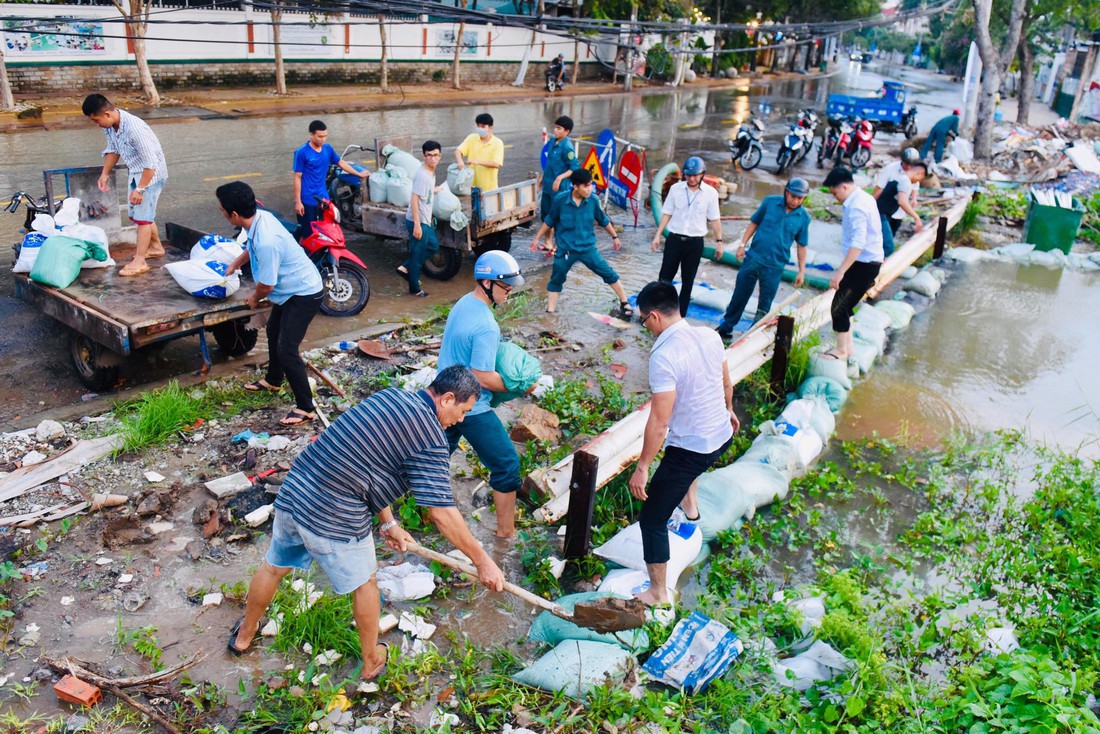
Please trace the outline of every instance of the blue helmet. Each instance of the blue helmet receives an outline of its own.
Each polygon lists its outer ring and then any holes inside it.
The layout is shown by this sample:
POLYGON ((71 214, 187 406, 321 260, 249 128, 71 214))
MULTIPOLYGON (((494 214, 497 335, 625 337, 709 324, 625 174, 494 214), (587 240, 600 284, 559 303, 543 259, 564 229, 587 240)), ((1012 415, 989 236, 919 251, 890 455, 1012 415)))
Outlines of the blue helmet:
POLYGON ((804 179, 796 177, 791 179, 786 185, 785 190, 798 197, 806 197, 810 192, 810 188, 808 184, 804 179))
POLYGON ((474 272, 476 281, 488 280, 500 282, 512 287, 517 287, 523 285, 524 279, 520 271, 520 266, 513 256, 503 251, 494 250, 482 254, 475 263, 474 272))
POLYGON ((682 171, 683 175, 696 175, 705 173, 706 169, 705 163, 699 156, 690 156, 685 162, 682 171))

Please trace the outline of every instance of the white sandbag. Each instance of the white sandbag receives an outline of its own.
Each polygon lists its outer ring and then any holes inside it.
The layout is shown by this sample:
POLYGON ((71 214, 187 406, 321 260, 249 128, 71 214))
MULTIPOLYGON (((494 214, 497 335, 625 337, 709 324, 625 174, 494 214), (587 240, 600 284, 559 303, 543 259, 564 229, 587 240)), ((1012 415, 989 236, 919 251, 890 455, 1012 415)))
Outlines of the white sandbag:
POLYGON ((191 248, 190 259, 201 261, 217 261, 229 266, 245 251, 243 245, 236 240, 213 234, 206 234, 191 248))
POLYGON ((459 170, 458 163, 453 163, 448 167, 447 174, 447 182, 449 191, 457 196, 469 196, 472 192, 474 173, 473 169, 469 165, 459 170))
POLYGON ((703 540, 708 542, 714 539, 720 532, 738 527, 742 517, 750 519, 755 515, 756 510, 786 496, 788 492, 788 477, 773 465, 754 461, 738 461, 730 465, 704 473, 698 480, 699 527, 703 540))
MULTIPOLYGON (((814 630, 820 627, 826 613, 826 609, 823 596, 815 596, 789 600, 785 605, 799 616, 800 632, 804 635, 808 635, 814 630)), ((779 600, 775 597, 782 598, 783 592, 777 592, 772 600, 779 600)))
POLYGON ((370 201, 376 203, 386 203, 389 178, 388 172, 384 169, 373 173, 368 179, 368 193, 370 201))
MULTIPOLYGON (((823 357, 820 350, 810 356, 807 375, 812 376, 823 376, 834 380, 846 389, 851 389, 852 383, 848 377, 847 360, 823 357)), ((882 313, 882 317, 888 321, 888 317, 882 313)))
POLYGON ((1065 263, 1065 254, 1059 250, 1051 250, 1045 252, 1033 251, 1019 261, 1022 263, 1040 265, 1050 268, 1061 269, 1065 263))
POLYGON ((908 280, 913 278, 919 273, 919 269, 911 265, 906 268, 899 275, 899 279, 904 280, 908 280))
POLYGON ((62 228, 75 225, 79 223, 79 212, 81 200, 78 198, 70 197, 64 199, 60 207, 54 216, 55 227, 62 228))
POLYGON ((32 231, 42 233, 49 236, 60 234, 60 230, 58 229, 52 216, 44 213, 40 213, 35 215, 31 225, 32 231))
POLYGON ((834 271, 838 269, 844 258, 844 253, 831 250, 817 250, 809 249, 807 256, 807 265, 812 265, 820 269, 825 269, 834 271))
POLYGON ((560 692, 574 699, 581 699, 593 688, 621 683, 636 664, 633 655, 617 645, 587 640, 564 640, 538 660, 512 676, 516 682, 553 692, 560 692))
MULTIPOLYGON (((527 636, 530 641, 550 645, 556 645, 565 640, 589 640, 617 645, 631 652, 646 652, 649 648, 649 636, 645 629, 638 629, 601 633, 560 618, 544 610, 536 617, 529 630, 527 636)), ((555 601, 568 612, 573 612, 577 603, 590 602, 609 597, 608 593, 597 591, 576 593, 561 597, 555 601)))
POLYGON ((232 295, 241 287, 238 273, 226 276, 227 266, 223 263, 213 260, 209 261, 185 260, 166 264, 165 267, 180 286, 193 296, 212 299, 222 299, 232 295))
POLYGON ((919 274, 906 283, 905 289, 933 298, 937 296, 942 284, 930 273, 926 271, 919 274))
POLYGON ((888 301, 881 301, 875 304, 873 308, 888 315, 891 321, 890 328, 894 330, 901 330, 907 328, 915 314, 915 309, 909 304, 894 300, 888 301))
POLYGON ((469 224, 469 217, 463 211, 459 210, 452 213, 448 220, 450 227, 456 231, 461 231, 467 228, 469 224))
POLYGON ((713 680, 725 674, 735 659, 744 652, 744 645, 728 628, 694 610, 690 616, 678 622, 669 637, 647 660, 643 667, 654 679, 672 687, 694 694, 703 693, 713 680))
POLYGON ((991 252, 970 247, 960 246, 958 247, 952 247, 945 250, 944 257, 955 262, 966 263, 971 263, 991 258, 991 252))
POLYGON ((962 164, 967 164, 973 162, 974 154, 973 144, 967 139, 959 137, 948 144, 947 148, 948 152, 958 160, 962 164))
POLYGON ((108 255, 106 260, 100 261, 90 257, 81 262, 81 269, 91 269, 112 267, 117 264, 110 255, 107 234, 102 228, 77 222, 79 223, 68 225, 62 228, 63 235, 98 244, 108 255))
POLYGON ((13 266, 12 273, 30 273, 40 251, 42 244, 51 236, 41 232, 29 232, 24 237, 20 249, 19 254, 13 266))
POLYGON ((403 169, 407 178, 411 180, 415 175, 421 166, 421 162, 416 157, 392 144, 388 144, 382 148, 381 153, 386 159, 386 168, 390 169, 395 168, 403 169))
POLYGON ((941 268, 930 268, 928 271, 941 285, 945 283, 948 277, 947 271, 941 268))
MULTIPOLYGON (((627 598, 631 598, 649 589, 650 583, 647 571, 627 568, 619 568, 611 570, 605 575, 598 588, 600 592, 627 598)), ((673 589, 669 588, 670 594, 673 589)))
POLYGON ((859 306, 852 319, 855 323, 868 325, 874 328, 884 329, 888 329, 892 327, 892 318, 884 312, 876 309, 869 303, 864 303, 859 306))
POLYGON ((399 207, 408 207, 411 201, 412 189, 412 180, 409 178, 399 173, 400 169, 392 169, 387 180, 387 191, 386 196, 389 203, 399 207))
MULTIPOLYGON (((604 544, 593 550, 594 554, 626 568, 645 571, 640 526, 637 522, 625 528, 604 544)), ((690 523, 681 523, 679 532, 669 531, 670 558, 667 565, 667 582, 670 587, 675 587, 681 575, 698 554, 702 544, 702 536, 697 526, 690 523)))
POLYGON ((887 333, 885 329, 877 328, 869 324, 863 323, 854 323, 852 329, 853 339, 874 345, 880 354, 884 351, 887 340, 887 333))
POLYGON ((395 381, 405 390, 414 391, 427 388, 435 379, 437 372, 435 368, 430 366, 426 366, 417 370, 410 374, 397 377, 395 381))
POLYGON ((759 435, 750 447, 735 463, 744 463, 755 462, 768 465, 779 471, 788 479, 800 475, 806 467, 801 461, 797 449, 792 443, 778 436, 759 435))
POLYGON ((452 214, 461 210, 461 202, 456 195, 449 190, 445 188, 437 192, 434 197, 433 204, 433 216, 439 221, 449 220, 452 214))
POLYGON ((789 403, 784 409, 777 420, 781 420, 803 429, 812 429, 817 433, 824 443, 831 437, 835 430, 835 418, 826 400, 817 396, 805 398, 800 398, 789 403))
POLYGON ((852 359, 858 367, 859 373, 865 375, 869 373, 880 351, 875 345, 861 340, 853 340, 853 348, 852 359))
POLYGON ((1013 260, 1017 260, 1029 254, 1035 249, 1034 245, 1026 243, 1015 243, 997 247, 992 250, 995 254, 1003 256, 1013 260))
MULTIPOLYGON (((702 284, 696 283, 692 289, 691 298, 692 303, 707 309, 724 312, 732 297, 732 290, 709 287, 702 287, 702 284)), ((683 283, 678 282, 675 286, 678 293, 683 283)), ((756 309, 750 310, 746 306, 745 313, 754 313, 756 309)))
POLYGON ((1097 262, 1092 256, 1078 253, 1071 253, 1065 257, 1065 267, 1073 270, 1087 272, 1092 272, 1100 269, 1100 262, 1097 262))
POLYGON ((854 666, 853 662, 826 643, 818 640, 805 651, 793 657, 778 661, 773 668, 774 677, 780 685, 804 691, 810 688, 815 682, 829 680, 844 672, 851 670, 854 666))
POLYGON ((794 424, 781 420, 775 421, 769 420, 760 425, 758 440, 765 435, 777 437, 791 444, 795 450, 801 467, 806 468, 821 453, 824 443, 821 437, 811 428, 801 428, 794 424))

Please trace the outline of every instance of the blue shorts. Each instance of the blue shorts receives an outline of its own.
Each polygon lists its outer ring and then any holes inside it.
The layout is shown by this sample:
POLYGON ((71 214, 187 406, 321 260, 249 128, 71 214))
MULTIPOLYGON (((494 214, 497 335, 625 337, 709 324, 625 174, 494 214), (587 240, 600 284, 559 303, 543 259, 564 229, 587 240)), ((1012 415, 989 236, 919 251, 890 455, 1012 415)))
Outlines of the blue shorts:
POLYGON ((619 281, 620 277, 594 246, 583 250, 575 251, 558 249, 554 257, 551 276, 547 285, 547 292, 562 292, 569 271, 576 262, 581 262, 606 283, 610 285, 619 281))
MULTIPOLYGON (((149 185, 144 192, 141 204, 128 204, 128 217, 137 224, 153 223, 155 221, 157 204, 166 180, 162 179, 149 185)), ((132 178, 129 183, 129 188, 127 201, 129 201, 129 193, 134 191, 138 183, 132 178)))
POLYGON ((343 542, 321 537, 301 527, 287 511, 275 513, 271 543, 265 558, 267 563, 278 568, 296 568, 309 571, 313 561, 317 562, 329 579, 337 594, 349 594, 372 579, 377 568, 375 545, 372 533, 363 539, 343 542))

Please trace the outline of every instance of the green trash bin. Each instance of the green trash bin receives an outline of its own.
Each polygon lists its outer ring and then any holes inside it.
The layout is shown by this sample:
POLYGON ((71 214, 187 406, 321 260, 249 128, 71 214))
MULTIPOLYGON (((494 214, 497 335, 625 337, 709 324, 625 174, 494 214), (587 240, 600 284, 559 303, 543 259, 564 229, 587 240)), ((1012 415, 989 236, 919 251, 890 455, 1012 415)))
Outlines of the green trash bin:
POLYGON ((1073 209, 1043 205, 1038 203, 1033 194, 1029 194, 1029 209, 1025 224, 1024 242, 1035 245, 1037 251, 1044 252, 1059 249, 1064 253, 1069 254, 1078 232, 1086 210, 1077 198, 1073 198, 1073 209))

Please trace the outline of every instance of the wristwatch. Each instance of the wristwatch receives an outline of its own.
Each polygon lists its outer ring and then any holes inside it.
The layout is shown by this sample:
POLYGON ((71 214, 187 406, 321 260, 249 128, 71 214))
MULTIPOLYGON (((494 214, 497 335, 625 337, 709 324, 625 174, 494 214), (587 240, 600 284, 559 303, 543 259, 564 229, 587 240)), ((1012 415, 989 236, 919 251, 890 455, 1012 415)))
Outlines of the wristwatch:
POLYGON ((394 527, 399 525, 398 521, 394 520, 392 521, 386 522, 380 525, 379 530, 380 534, 383 534, 394 527))
POLYGON ((722 239, 718 239, 717 238, 716 243, 720 243, 724 244, 724 240, 722 239))
POLYGON ((146 188, 140 187, 135 187, 135 192, 143 195, 146 192, 146 188))

